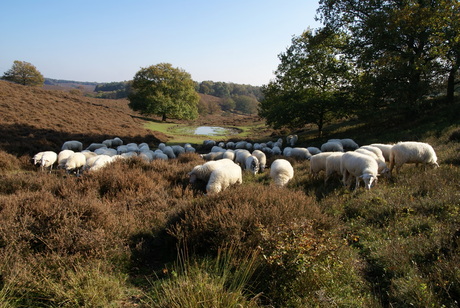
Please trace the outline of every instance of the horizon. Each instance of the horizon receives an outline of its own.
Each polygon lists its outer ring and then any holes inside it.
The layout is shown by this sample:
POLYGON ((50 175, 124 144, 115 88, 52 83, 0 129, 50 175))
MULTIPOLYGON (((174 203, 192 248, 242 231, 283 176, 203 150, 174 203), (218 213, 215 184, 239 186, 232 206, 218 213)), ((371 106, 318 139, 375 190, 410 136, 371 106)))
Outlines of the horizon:
POLYGON ((42 75, 52 79, 102 83, 131 80, 139 69, 164 62, 185 70, 196 82, 208 81, 232 83, 259 86, 270 83, 279 64, 278 55, 289 47, 293 36, 299 36, 304 30, 318 28, 320 24, 315 19, 318 1, 291 0, 287 5, 276 0, 247 2, 240 0, 229 3, 214 2, 204 0, 192 3, 181 1, 170 2, 138 0, 128 4, 122 1, 93 1, 83 0, 77 4, 53 0, 39 2, 26 0, 21 2, 8 2, 4 4, 0 13, 0 27, 4 43, 0 47, 0 70, 2 74, 10 68, 15 60, 32 63, 42 75))

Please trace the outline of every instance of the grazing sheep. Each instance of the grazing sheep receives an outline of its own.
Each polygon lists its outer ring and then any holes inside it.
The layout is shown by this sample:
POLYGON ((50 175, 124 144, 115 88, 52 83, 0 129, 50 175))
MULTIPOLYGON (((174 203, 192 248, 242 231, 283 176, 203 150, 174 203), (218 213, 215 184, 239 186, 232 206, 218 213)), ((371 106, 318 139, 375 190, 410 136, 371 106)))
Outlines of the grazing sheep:
POLYGON ((235 149, 235 143, 230 141, 228 143, 227 141, 226 148, 229 149, 235 149))
POLYGON ((347 138, 345 139, 340 139, 340 143, 341 143, 344 149, 344 151, 353 151, 359 148, 359 146, 354 140, 347 138))
POLYGON ((287 157, 290 157, 291 155, 292 147, 287 146, 287 148, 286 146, 283 150, 283 155, 287 157))
POLYGON ((398 173, 403 164, 409 163, 422 164, 424 166, 429 165, 435 167, 439 167, 437 161, 437 157, 435 152, 431 145, 421 142, 414 142, 408 141, 406 142, 400 142, 394 145, 391 150, 390 155, 390 175, 394 167, 396 167, 396 173, 398 173))
POLYGON ((298 140, 298 136, 296 135, 290 135, 286 137, 287 144, 291 146, 292 147, 294 147, 298 140))
POLYGON ((195 153, 196 151, 196 149, 190 144, 188 143, 184 145, 185 152, 188 153, 195 153))
POLYGON ((284 159, 277 159, 271 164, 270 171, 270 176, 274 181, 275 185, 279 186, 283 186, 285 185, 293 178, 294 174, 294 170, 290 162, 284 159))
POLYGON ((253 156, 257 157, 257 158, 259 162, 259 171, 263 173, 266 167, 267 161, 266 154, 259 150, 254 150, 252 153, 253 156))
POLYGON ((113 161, 113 157, 112 156, 104 155, 99 155, 92 165, 89 169, 88 171, 91 172, 93 172, 101 169, 109 164, 113 161))
POLYGON ((180 155, 185 153, 185 148, 179 145, 172 145, 171 147, 173 151, 173 152, 177 158, 180 155))
POLYGON ((344 153, 342 152, 334 152, 330 155, 326 157, 325 167, 326 174, 324 182, 325 183, 328 181, 333 174, 338 174, 340 177, 342 174, 341 165, 342 157, 344 153))
POLYGON ((83 146, 81 142, 74 140, 70 140, 72 141, 68 141, 64 142, 61 148, 61 150, 72 150, 76 152, 78 152, 82 151, 82 148, 83 146))
POLYGON ((314 155, 310 158, 310 170, 312 174, 315 179, 317 177, 320 171, 325 171, 326 169, 326 161, 327 157, 331 155, 334 152, 324 152, 314 155))
POLYGON ((43 155, 46 152, 40 152, 36 154, 35 154, 32 159, 33 161, 33 165, 39 165, 41 163, 41 159, 43 155))
POLYGON ((83 153, 79 152, 73 154, 68 158, 66 163, 65 166, 67 173, 71 173, 75 172, 78 176, 83 168, 86 164, 86 157, 83 153))
POLYGON ((312 155, 316 155, 322 152, 321 151, 319 148, 315 147, 307 147, 307 149, 310 153, 312 155))
POLYGON ((299 159, 303 159, 307 160, 311 158, 312 156, 308 150, 307 148, 299 147, 294 147, 296 148, 292 148, 290 155, 292 157, 299 159))
POLYGON ((388 144, 374 143, 370 145, 378 148, 382 151, 382 155, 384 156, 385 161, 389 162, 390 161, 390 157, 391 149, 393 146, 393 144, 388 144))
POLYGON ((244 149, 238 149, 236 150, 235 151, 235 163, 236 163, 244 168, 246 160, 251 154, 248 150, 244 149))
POLYGON ((282 153, 281 148, 278 146, 273 146, 272 151, 272 155, 281 155, 282 153))
POLYGON ((204 160, 209 161, 215 160, 219 160, 223 158, 225 152, 211 152, 207 154, 202 154, 200 155, 204 160))
POLYGON ((103 148, 99 148, 95 150, 94 149, 94 153, 98 155, 103 155, 114 156, 118 154, 117 150, 111 148, 101 147, 103 148))
POLYGON ((53 165, 56 163, 58 155, 54 152, 52 151, 46 151, 41 155, 40 162, 40 166, 42 171, 45 171, 45 169, 49 169, 50 174, 51 173, 53 165))
POLYGON ((231 185, 236 184, 242 184, 242 168, 234 163, 223 166, 213 171, 212 171, 207 184, 206 189, 208 195, 216 194, 226 189, 231 185))
POLYGON ((366 189, 370 189, 373 183, 377 181, 378 171, 378 165, 376 160, 372 157, 368 155, 352 151, 343 154, 342 159, 341 170, 343 177, 343 181, 344 185, 350 186, 349 180, 353 177, 355 178, 355 190, 359 187, 360 180, 363 180, 366 189))
POLYGON ((216 143, 214 140, 204 140, 203 143, 204 148, 209 149, 210 149, 217 144, 216 143))
POLYGON ((213 146, 211 149, 211 152, 224 152, 227 150, 222 147, 218 146, 217 146, 213 146))
POLYGON ((377 161, 378 167, 378 171, 379 175, 389 175, 389 171, 388 167, 385 162, 385 160, 382 155, 379 156, 376 152, 369 150, 363 147, 362 147, 354 151, 356 152, 371 156, 372 157, 377 161))
POLYGON ((167 155, 169 159, 177 158, 176 157, 176 155, 175 155, 172 147, 170 146, 166 146, 160 150, 164 151, 162 152, 167 155))
POLYGON ((249 170, 253 175, 256 175, 258 173, 259 169, 259 163, 258 158, 252 155, 248 157, 247 156, 245 163, 245 170, 249 170))
POLYGON ((344 151, 342 143, 339 141, 329 141, 323 144, 322 143, 321 150, 323 152, 342 152, 344 151))
POLYGON ((192 171, 188 173, 190 183, 194 183, 197 179, 205 181, 208 181, 211 174, 214 170, 220 167, 235 164, 232 160, 226 159, 219 159, 221 160, 213 161, 209 161, 201 165, 198 165, 194 167, 192 171))
POLYGON ((127 147, 128 152, 134 152, 139 153, 139 146, 135 143, 129 143, 126 145, 127 147))
POLYGON ((141 151, 138 156, 144 161, 147 162, 151 162, 154 158, 154 152, 151 150, 147 150, 149 151, 141 151))
POLYGON ((92 143, 85 149, 89 151, 94 151, 99 148, 105 147, 107 146, 102 143, 92 143))
POLYGON ((233 161, 234 161, 235 157, 235 154, 233 150, 229 149, 225 151, 222 155, 222 159, 229 159, 233 161))
POLYGON ((167 160, 169 159, 167 155, 162 151, 158 149, 158 150, 155 151, 154 154, 153 160, 167 160))
POLYGON ((69 156, 75 153, 74 151, 70 150, 63 150, 58 153, 57 161, 58 163, 58 168, 64 168, 66 162, 69 156))
POLYGON ((95 153, 90 151, 85 150, 84 149, 81 153, 85 155, 86 159, 88 159, 95 156, 99 156, 95 153))
POLYGON ((383 153, 381 149, 377 147, 369 145, 365 145, 367 146, 362 146, 358 149, 364 149, 372 152, 380 159, 384 161, 385 161, 385 156, 384 158, 383 153))
POLYGON ((122 139, 118 138, 120 137, 116 137, 112 139, 112 147, 114 147, 114 148, 119 146, 122 145, 123 145, 123 143, 122 139))

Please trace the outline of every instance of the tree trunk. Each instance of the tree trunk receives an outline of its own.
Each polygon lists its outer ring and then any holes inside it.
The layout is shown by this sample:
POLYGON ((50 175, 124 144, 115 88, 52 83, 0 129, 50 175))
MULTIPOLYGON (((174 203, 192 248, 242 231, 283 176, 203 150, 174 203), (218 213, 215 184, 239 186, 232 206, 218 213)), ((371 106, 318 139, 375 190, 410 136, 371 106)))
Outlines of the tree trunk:
POLYGON ((447 101, 449 104, 453 104, 454 102, 455 88, 455 75, 456 75, 460 65, 460 54, 456 56, 455 61, 455 62, 449 72, 449 74, 447 84, 447 101))
POLYGON ((165 122, 167 118, 166 115, 166 113, 163 113, 162 117, 162 121, 165 122))

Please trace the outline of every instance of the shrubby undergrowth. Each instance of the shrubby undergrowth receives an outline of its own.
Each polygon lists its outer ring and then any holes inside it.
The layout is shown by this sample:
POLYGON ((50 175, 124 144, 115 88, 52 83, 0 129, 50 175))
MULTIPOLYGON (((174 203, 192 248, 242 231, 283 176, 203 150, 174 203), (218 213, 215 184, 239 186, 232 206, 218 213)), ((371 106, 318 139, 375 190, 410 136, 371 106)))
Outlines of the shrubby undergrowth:
POLYGON ((460 234, 459 144, 454 129, 430 140, 440 157, 440 168, 423 170, 414 166, 404 166, 400 174, 390 179, 382 179, 369 191, 347 191, 334 178, 327 184, 310 176, 307 161, 292 161, 296 176, 285 188, 273 187, 267 174, 245 175, 243 185, 233 187, 215 196, 205 196, 203 183, 191 186, 186 174, 201 161, 198 155, 188 154, 175 160, 146 163, 138 159, 119 161, 100 171, 78 177, 70 176, 59 170, 43 173, 33 169, 28 161, 0 151, 0 307, 109 307, 184 307, 188 306, 217 307, 243 306, 248 307, 397 307, 414 306, 455 307, 460 299, 460 274, 458 270, 460 234))

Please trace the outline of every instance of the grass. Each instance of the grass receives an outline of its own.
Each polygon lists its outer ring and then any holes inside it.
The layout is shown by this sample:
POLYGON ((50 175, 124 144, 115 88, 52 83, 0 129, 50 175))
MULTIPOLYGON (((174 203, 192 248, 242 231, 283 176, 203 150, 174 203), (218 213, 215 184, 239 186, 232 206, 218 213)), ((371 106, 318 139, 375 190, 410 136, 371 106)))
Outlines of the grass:
POLYGON ((197 144, 202 144, 204 140, 209 139, 225 140, 230 139, 243 139, 260 135, 259 131, 266 128, 264 123, 256 123, 256 125, 247 125, 226 127, 239 130, 238 134, 227 135, 226 131, 212 136, 204 135, 195 135, 189 132, 202 125, 191 125, 188 123, 165 123, 157 121, 149 121, 144 124, 144 127, 150 130, 160 132, 170 137, 167 143, 174 144, 182 144, 186 143, 197 144))

